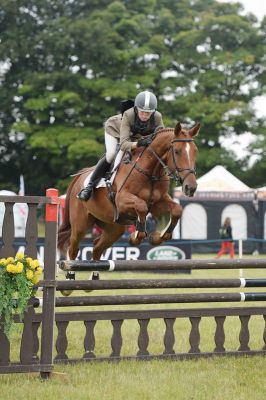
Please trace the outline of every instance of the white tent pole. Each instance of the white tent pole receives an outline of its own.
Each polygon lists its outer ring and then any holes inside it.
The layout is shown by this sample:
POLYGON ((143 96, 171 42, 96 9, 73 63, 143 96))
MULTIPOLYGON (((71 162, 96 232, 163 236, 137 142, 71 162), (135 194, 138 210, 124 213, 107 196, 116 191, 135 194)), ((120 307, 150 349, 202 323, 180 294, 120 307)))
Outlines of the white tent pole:
MULTIPOLYGON (((243 241, 244 240, 240 239, 238 241, 238 258, 241 259, 243 258, 243 241)), ((239 277, 242 278, 243 276, 243 269, 239 269, 239 277)))

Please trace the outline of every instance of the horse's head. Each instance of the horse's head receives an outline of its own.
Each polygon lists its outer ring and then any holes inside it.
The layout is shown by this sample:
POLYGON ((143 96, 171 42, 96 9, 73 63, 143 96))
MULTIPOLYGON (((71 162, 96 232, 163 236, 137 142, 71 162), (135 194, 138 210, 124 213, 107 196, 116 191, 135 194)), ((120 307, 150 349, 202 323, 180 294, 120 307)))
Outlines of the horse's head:
POLYGON ((194 195, 197 187, 196 176, 195 177, 196 172, 195 168, 196 162, 197 147, 194 142, 194 138, 198 133, 200 128, 200 124, 198 123, 190 129, 186 129, 182 128, 181 124, 178 122, 175 127, 173 140, 172 140, 167 162, 168 167, 174 172, 176 180, 182 185, 182 189, 184 194, 190 197, 194 195))

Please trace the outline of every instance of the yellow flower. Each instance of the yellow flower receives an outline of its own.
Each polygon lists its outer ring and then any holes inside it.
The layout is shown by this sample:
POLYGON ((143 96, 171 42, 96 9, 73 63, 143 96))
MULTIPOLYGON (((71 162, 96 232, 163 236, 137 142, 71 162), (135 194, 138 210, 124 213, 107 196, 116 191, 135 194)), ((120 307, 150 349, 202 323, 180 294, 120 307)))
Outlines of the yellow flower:
POLYGON ((41 275, 43 271, 41 267, 38 267, 35 271, 36 275, 41 275))
POLYGON ((31 270, 27 270, 26 272, 26 276, 28 280, 32 280, 32 279, 34 275, 33 271, 31 270))
POLYGON ((37 260, 33 260, 29 263, 30 267, 30 268, 35 269, 39 267, 39 261, 37 260))
POLYGON ((18 260, 22 260, 24 258, 24 254, 22 253, 18 253, 20 252, 17 253, 15 258, 18 260))
POLYGON ((23 270, 23 264, 21 262, 17 262, 16 268, 16 272, 19 273, 21 273, 23 270))
POLYGON ((39 278, 39 277, 35 275, 34 277, 33 275, 33 278, 31 280, 32 283, 34 284, 38 283, 40 279, 39 278))
POLYGON ((15 268, 14 264, 7 264, 6 267, 6 271, 11 273, 15 273, 15 268))
POLYGON ((17 257, 0 258, 0 276, 4 281, 0 283, 0 292, 4 294, 0 299, 1 325, 3 320, 3 329, 8 338, 9 336, 14 322, 13 317, 14 314, 18 314, 22 320, 29 299, 35 293, 36 289, 33 285, 38 283, 41 270, 38 260, 33 260, 32 258, 28 257, 26 262, 26 256, 19 252, 15 256, 17 257), (19 307, 15 308, 13 307, 14 303, 14 298, 17 298, 19 307), (5 288, 1 288, 1 284, 4 284, 5 288), (30 267, 30 262, 33 265, 30 267))

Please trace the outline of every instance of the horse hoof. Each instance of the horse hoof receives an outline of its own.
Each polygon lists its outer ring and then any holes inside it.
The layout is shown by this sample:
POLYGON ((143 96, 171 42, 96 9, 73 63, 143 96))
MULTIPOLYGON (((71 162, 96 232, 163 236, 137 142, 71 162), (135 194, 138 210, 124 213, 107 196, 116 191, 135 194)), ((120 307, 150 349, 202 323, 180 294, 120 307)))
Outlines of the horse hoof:
POLYGON ((136 232, 132 232, 130 236, 128 242, 129 240, 129 244, 134 245, 139 245, 142 241, 143 240, 145 239, 147 235, 146 232, 137 232, 137 235, 136 232))
POLYGON ((139 242, 138 237, 135 233, 134 231, 133 233, 130 234, 132 235, 130 235, 128 240, 129 244, 134 245, 132 246, 140 244, 140 240, 139 242))
POLYGON ((172 239, 172 233, 165 233, 162 237, 162 241, 167 241, 172 239))
POLYGON ((160 232, 156 231, 154 232, 152 232, 149 236, 149 240, 150 244, 154 246, 157 245, 161 244, 163 240, 162 239, 160 235, 160 232))
MULTIPOLYGON (((97 271, 93 271, 89 278, 89 280, 98 280, 100 279, 99 272, 97 271)), ((87 293, 89 293, 93 291, 93 289, 89 289, 91 290, 83 290, 87 293)))

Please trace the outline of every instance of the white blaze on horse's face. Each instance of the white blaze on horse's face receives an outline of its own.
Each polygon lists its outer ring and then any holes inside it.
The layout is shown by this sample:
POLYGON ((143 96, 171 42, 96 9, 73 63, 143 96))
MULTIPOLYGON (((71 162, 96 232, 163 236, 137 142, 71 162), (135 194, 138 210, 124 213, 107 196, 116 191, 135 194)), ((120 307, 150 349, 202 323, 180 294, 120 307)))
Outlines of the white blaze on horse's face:
POLYGON ((183 156, 185 156, 187 164, 183 165, 184 171, 182 189, 185 195, 189 197, 193 196, 196 190, 197 186, 195 175, 195 144, 192 142, 187 142, 184 147, 186 147, 184 149, 183 156))
POLYGON ((179 146, 179 151, 175 149, 176 158, 174 162, 176 164, 175 167, 178 173, 179 178, 181 178, 182 186, 182 190, 184 194, 190 197, 194 195, 197 185, 195 174, 195 165, 197 149, 196 145, 193 141, 195 136, 199 133, 200 127, 200 123, 196 123, 193 127, 188 130, 182 128, 180 122, 177 122, 174 132, 176 139, 172 142, 187 142, 182 146, 182 150, 179 146))
POLYGON ((187 154, 188 159, 188 163, 189 167, 191 167, 190 162, 190 150, 191 148, 190 143, 186 143, 185 150, 187 154))

